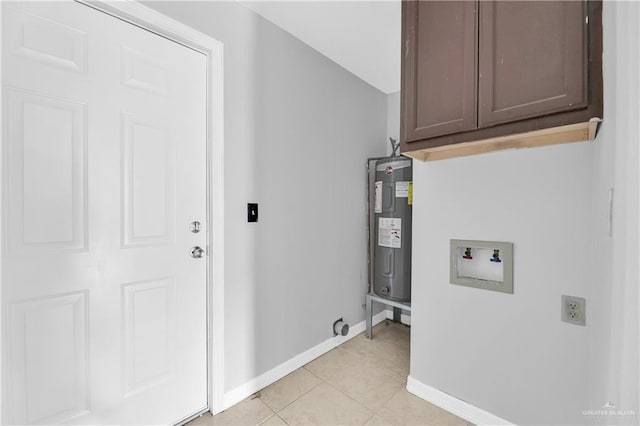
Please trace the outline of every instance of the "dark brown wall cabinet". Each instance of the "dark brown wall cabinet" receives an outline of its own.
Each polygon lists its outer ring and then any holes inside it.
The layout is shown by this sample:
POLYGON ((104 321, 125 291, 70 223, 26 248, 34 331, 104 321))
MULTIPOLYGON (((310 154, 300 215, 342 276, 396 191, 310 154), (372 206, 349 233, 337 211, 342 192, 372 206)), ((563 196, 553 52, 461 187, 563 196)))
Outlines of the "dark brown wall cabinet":
POLYGON ((601 3, 596 1, 403 1, 402 112, 401 147, 403 154, 424 160, 437 159, 515 147, 543 145, 592 139, 602 115, 602 48, 601 3))

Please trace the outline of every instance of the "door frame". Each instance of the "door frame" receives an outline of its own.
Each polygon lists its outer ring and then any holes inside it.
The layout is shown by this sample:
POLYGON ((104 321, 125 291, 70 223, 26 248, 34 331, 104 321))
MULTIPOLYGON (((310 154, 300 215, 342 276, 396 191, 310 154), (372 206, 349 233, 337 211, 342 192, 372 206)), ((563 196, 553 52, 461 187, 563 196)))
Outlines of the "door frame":
MULTIPOLYGON (((207 398, 208 410, 215 414, 223 410, 224 382, 224 158, 223 44, 217 40, 133 0, 110 1, 106 0, 74 0, 80 3, 151 32, 204 54, 207 59, 206 141, 207 161, 207 252, 207 398)), ((0 160, 0 187, 4 198, 5 171, 0 160)), ((0 101, 0 126, 3 142, 5 137, 2 103, 0 101)), ((4 370, 4 366, 2 339, 0 339, 0 365, 4 370)), ((4 313, 0 302, 0 330, 2 330, 2 320, 4 313)), ((3 421, 6 414, 1 408, 4 404, 0 403, 0 417, 3 421)), ((0 33, 0 58, 2 53, 3 40, 0 33)), ((2 262, 0 258, 0 289, 3 284, 1 280, 2 262)), ((0 208, 0 223, 6 218, 0 208)), ((0 386, 0 401, 4 402, 4 397, 0 386)), ((0 242, 5 238, 0 227, 0 242)), ((1 95, 4 100, 5 91, 2 85, 1 95)), ((0 7, 0 23, 2 18, 2 7, 0 7)), ((0 85, 2 81, 1 66, 0 68, 0 85)), ((190 419, 185 417, 182 422, 190 419)))

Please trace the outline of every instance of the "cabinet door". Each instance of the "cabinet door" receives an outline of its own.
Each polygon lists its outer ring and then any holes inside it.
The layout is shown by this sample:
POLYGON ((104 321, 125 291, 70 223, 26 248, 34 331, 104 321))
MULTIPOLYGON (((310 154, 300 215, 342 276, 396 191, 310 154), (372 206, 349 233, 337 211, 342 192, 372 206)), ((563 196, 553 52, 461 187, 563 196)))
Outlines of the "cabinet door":
POLYGON ((479 127, 486 127, 502 123, 564 111, 587 107, 586 74, 587 56, 586 5, 584 1, 503 1, 489 2, 480 1, 479 79, 479 127))
POLYGON ((477 89, 477 3, 469 1, 404 1, 403 6, 403 74, 402 86, 403 108, 403 139, 407 142, 474 129, 477 123, 476 95, 477 89))

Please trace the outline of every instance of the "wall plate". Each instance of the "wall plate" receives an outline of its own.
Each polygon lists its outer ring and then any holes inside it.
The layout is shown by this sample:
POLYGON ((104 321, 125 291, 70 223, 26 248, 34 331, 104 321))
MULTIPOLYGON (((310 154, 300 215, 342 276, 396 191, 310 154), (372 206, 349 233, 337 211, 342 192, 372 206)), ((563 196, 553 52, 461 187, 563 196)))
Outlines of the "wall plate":
POLYGON ((513 243, 507 242, 500 242, 451 239, 450 244, 450 283, 453 284, 513 294, 513 243))
POLYGON ((584 298, 565 295, 561 295, 561 320, 568 323, 585 326, 586 324, 586 302, 584 298))

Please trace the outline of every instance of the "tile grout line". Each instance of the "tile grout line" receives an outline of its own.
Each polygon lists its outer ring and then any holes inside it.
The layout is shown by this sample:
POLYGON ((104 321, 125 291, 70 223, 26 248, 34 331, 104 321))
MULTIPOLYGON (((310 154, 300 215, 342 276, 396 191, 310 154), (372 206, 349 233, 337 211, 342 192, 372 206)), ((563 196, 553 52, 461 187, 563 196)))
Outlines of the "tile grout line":
MULTIPOLYGON (((261 401, 270 408, 276 414, 278 414, 285 409, 297 401, 305 395, 309 393, 323 383, 323 382, 329 384, 326 379, 324 379, 306 368, 309 362, 293 372, 303 369, 320 381, 317 383, 308 390, 302 393, 296 398, 292 401, 280 409, 276 411, 265 402, 261 401)), ((327 354, 340 347, 340 345, 328 352, 322 355, 323 356, 327 354)), ((317 359, 321 357, 315 358, 317 359)), ((282 418, 281 416, 278 417, 282 418)))
POLYGON ((350 399, 357 404, 369 411, 373 412, 375 416, 375 411, 370 409, 360 402, 356 400, 350 396, 339 389, 335 386, 328 382, 326 382, 327 384, 328 385, 338 392, 350 399))
POLYGON ((255 426, 257 426, 261 425, 270 419, 275 415, 277 415, 277 413, 267 404, 263 401, 259 395, 259 391, 257 396, 251 399, 259 399, 262 404, 269 409, 272 413, 273 414, 269 416, 265 419, 260 422, 255 426))
MULTIPOLYGON (((394 374, 393 372, 383 367, 375 367, 393 378, 400 379, 399 388, 394 392, 393 392, 390 398, 386 400, 383 404, 388 403, 397 393, 406 388, 406 379, 399 375, 394 374)), ((331 375, 331 377, 325 380, 325 382, 351 398, 368 409, 378 414, 379 409, 374 409, 370 408, 363 403, 357 400, 353 397, 346 391, 344 391, 339 388, 333 383, 330 381, 335 377, 331 375)))
MULTIPOLYGON (((393 392, 391 396, 382 403, 380 404, 379 408, 374 409, 370 408, 363 403, 356 400, 348 394, 346 392, 342 391, 339 388, 338 390, 357 402, 374 413, 374 415, 379 415, 381 410, 386 407, 386 406, 398 393, 402 391, 406 387, 401 384, 398 389, 394 392, 393 392)), ((334 385, 333 387, 337 389, 334 385)))
POLYGON ((372 416, 371 416, 362 424, 365 425, 374 418, 377 414, 376 412, 373 412, 372 416))
MULTIPOLYGON (((268 421, 275 417, 278 417, 281 421, 287 425, 289 425, 282 417, 278 415, 278 413, 274 411, 272 415, 255 426, 260 426, 265 424, 268 421)), ((265 404, 266 406, 266 403, 265 404)))
POLYGON ((277 416, 277 413, 275 412, 271 409, 271 410, 273 413, 273 414, 262 421, 256 425, 254 426, 258 426, 262 425, 275 416, 277 416))
MULTIPOLYGON (((316 374, 314 373, 310 370, 305 367, 310 364, 312 361, 311 362, 304 365, 305 366, 300 367, 308 372, 312 375, 320 380, 325 380, 316 374)), ((321 356, 321 357, 327 354, 331 352, 332 351, 329 351, 321 356)), ((320 358, 319 356, 318 358, 314 359, 314 361, 316 360, 320 358)))
MULTIPOLYGON (((378 366, 376 367, 385 371, 390 374, 402 379, 402 380, 406 382, 406 376, 402 373, 397 373, 394 371, 382 366, 378 366)), ((342 345, 339 346, 335 348, 339 348, 352 355, 361 356, 361 354, 357 353, 357 352, 342 348, 341 347, 342 345)), ((395 346, 400 346, 396 343, 382 338, 381 339, 393 344, 395 346)), ((375 356, 373 357, 377 359, 375 356)), ((344 342, 347 343, 349 342, 344 342)))
MULTIPOLYGON (((394 341, 384 335, 392 335, 397 332, 398 327, 391 323, 383 328, 379 326, 377 331, 384 330, 389 327, 388 332, 376 338, 383 346, 377 345, 366 346, 368 342, 362 343, 355 339, 364 339, 364 332, 349 341, 339 345, 327 353, 337 350, 350 357, 356 356, 361 362, 363 357, 369 368, 373 368, 392 379, 399 379, 400 383, 399 388, 381 403, 372 408, 366 405, 339 388, 330 381, 339 376, 339 372, 329 375, 327 379, 321 377, 306 367, 313 361, 301 366, 298 370, 303 370, 318 381, 313 386, 299 395, 292 401, 278 410, 274 409, 262 399, 261 391, 272 385, 267 386, 254 394, 260 401, 271 413, 267 418, 259 422, 256 426, 262 425, 276 416, 285 424, 290 425, 280 413, 285 410, 324 383, 339 395, 346 398, 371 413, 362 424, 367 423, 377 416, 386 422, 389 421, 379 413, 385 409, 390 409, 388 406, 391 400, 406 388, 406 375, 387 368, 388 361, 393 361, 406 350, 407 341, 405 337, 398 338, 394 341), (401 352, 397 353, 389 345, 399 348, 401 352), (345 348, 350 342, 353 349, 345 348), (390 357, 383 356, 386 353, 390 353, 390 357)), ((410 351, 410 337, 408 343, 410 351)))
POLYGON ((289 425, 289 423, 278 414, 276 412, 276 416, 281 419, 283 423, 286 423, 284 424, 289 425))
POLYGON ((385 408, 386 408, 390 401, 397 395, 404 390, 406 390, 406 385, 405 387, 401 386, 384 404, 382 404, 380 409, 376 411, 377 416, 378 415, 386 421, 387 419, 380 415, 380 411, 385 408))
MULTIPOLYGON (((313 386, 308 390, 302 393, 296 398, 292 401, 277 411, 272 409, 269 405, 269 407, 273 411, 281 418, 288 424, 279 414, 282 411, 288 407, 293 404, 305 395, 309 393, 316 388, 321 384, 326 381, 323 379, 317 376, 308 370, 304 366, 300 368, 307 370, 305 371, 307 371, 315 377, 319 379, 320 381, 313 386)), ((268 406, 268 404, 264 404, 268 406)))
MULTIPOLYGON (((374 413, 365 423, 369 421, 377 415, 386 421, 388 420, 380 415, 380 411, 387 406, 390 401, 399 393, 406 388, 406 376, 397 373, 384 367, 380 366, 376 367, 393 376, 402 379, 403 383, 396 392, 393 393, 390 398, 381 405, 379 409, 373 410, 351 397, 347 394, 334 386, 325 379, 325 382, 346 396, 368 409, 374 413)), ((401 342, 393 341, 384 337, 384 336, 378 337, 378 338, 394 345, 395 346, 400 346, 401 342)), ((336 347, 341 349, 350 354, 359 356, 359 354, 346 348, 342 348, 342 345, 349 342, 346 342, 336 347)), ((353 339, 358 338, 359 335, 353 339)))

